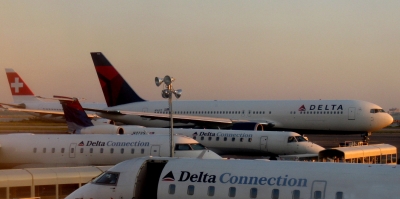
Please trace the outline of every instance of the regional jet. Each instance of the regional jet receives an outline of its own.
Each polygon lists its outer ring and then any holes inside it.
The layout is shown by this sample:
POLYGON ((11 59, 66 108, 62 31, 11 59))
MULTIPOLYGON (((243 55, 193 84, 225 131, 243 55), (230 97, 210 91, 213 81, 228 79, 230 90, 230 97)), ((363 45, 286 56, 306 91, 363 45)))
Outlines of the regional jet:
POLYGON ((347 164, 277 161, 253 160, 214 160, 183 158, 151 158, 147 157, 128 160, 118 164, 108 170, 101 175, 69 195, 66 199, 117 198, 133 198, 137 199, 158 198, 168 199, 189 198, 195 199, 212 198, 224 199, 237 198, 308 199, 374 199, 378 198, 397 199, 400 194, 399 184, 400 168, 386 165, 347 164))
MULTIPOLYGON (((307 140, 303 137, 295 132, 267 131, 231 130, 199 129, 174 129, 174 133, 191 137, 220 155, 245 155, 249 156, 260 155, 268 155, 272 156, 281 155, 304 154, 317 154, 324 148, 307 140)), ((77 98, 66 98, 64 97, 59 99, 64 111, 69 131, 78 134, 120 134, 143 135, 159 134, 162 135, 169 135, 169 129, 165 128, 145 128, 138 126, 124 125, 126 126, 104 125, 100 125, 94 126, 91 121, 87 116, 77 98)))
MULTIPOLYGON (((10 134, 0 135, 0 169, 19 168, 63 167, 67 166, 106 165, 113 165, 125 160, 137 157, 150 156, 161 156, 165 157, 170 155, 170 139, 168 135, 114 135, 90 134, 80 135, 76 134, 72 135, 68 134, 39 134, 18 133, 10 134)), ((173 139, 175 146, 174 156, 179 157, 221 158, 220 156, 189 137, 183 136, 175 135, 173 139)))

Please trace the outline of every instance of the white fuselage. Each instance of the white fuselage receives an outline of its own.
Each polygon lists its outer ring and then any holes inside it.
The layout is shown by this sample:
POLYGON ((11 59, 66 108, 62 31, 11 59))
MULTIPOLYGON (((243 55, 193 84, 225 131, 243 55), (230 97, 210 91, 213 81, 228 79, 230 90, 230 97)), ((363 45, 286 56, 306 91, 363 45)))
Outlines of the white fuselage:
MULTIPOLYGON (((72 135, 28 134, 7 134, 5 135, 0 135, 0 168, 18 168, 41 167, 68 166, 95 165, 112 165, 131 158, 147 156, 161 156, 168 157, 170 153, 169 135, 103 135, 99 134, 95 135, 83 135, 76 134, 72 135)), ((174 156, 179 157, 196 157, 201 156, 205 158, 219 158, 221 157, 209 150, 182 150, 174 152, 174 156)), ((174 143, 186 145, 198 144, 198 142, 188 137, 182 136, 174 136, 174 143)))
MULTIPOLYGON (((375 131, 385 127, 392 123, 393 119, 389 114, 382 112, 371 113, 371 110, 383 110, 380 106, 369 102, 353 100, 269 100, 267 101, 173 101, 172 106, 174 114, 185 115, 219 118, 227 118, 236 121, 250 121, 273 124, 274 126, 270 129, 278 129, 295 131, 299 133, 341 133, 345 134, 350 133, 362 133, 375 131)), ((145 101, 106 108, 106 110, 114 110, 135 111, 168 114, 168 101, 145 101)), ((169 121, 154 120, 146 119, 138 116, 126 115, 115 115, 103 113, 99 113, 100 116, 127 124, 132 124, 153 127, 169 127, 169 121)), ((176 124, 174 126, 184 126, 188 124, 176 124)))
MULTIPOLYGON (((236 155, 240 154, 247 155, 263 155, 270 154, 281 155, 304 154, 318 154, 324 148, 314 143, 303 140, 296 140, 302 136, 294 132, 276 131, 257 131, 235 130, 196 129, 182 129, 174 128, 173 133, 187 136, 192 138, 220 155, 236 155)), ((157 134, 168 135, 170 130, 167 128, 145 128, 135 127, 125 128, 121 126, 126 134, 132 134, 136 135, 145 134, 157 134)))
MULTIPOLYGON (((63 115, 64 113, 61 104, 57 101, 46 101, 39 100, 35 101, 26 101, 23 103, 28 111, 21 111, 27 113, 31 115, 33 115, 46 120, 49 120, 57 122, 65 122, 65 119, 63 115), (60 112, 57 114, 52 114, 52 112, 60 112), (34 112, 37 110, 39 112, 34 112), (48 113, 45 112, 48 111, 48 113), (39 111, 44 111, 42 112, 39 111)), ((86 108, 101 109, 105 108, 108 106, 104 103, 82 103, 82 106, 86 108)), ((97 114, 94 112, 90 111, 86 111, 87 114, 97 114)))
POLYGON ((209 198, 227 199, 232 198, 268 198, 291 199, 326 199, 330 198, 339 199, 374 199, 378 198, 397 199, 400 193, 399 184, 400 168, 386 165, 377 165, 297 162, 254 160, 212 160, 183 158, 179 159, 163 158, 140 158, 122 162, 107 171, 102 175, 70 194, 66 199, 113 198, 134 198, 138 199, 151 198, 173 199, 182 198, 202 199, 209 198))

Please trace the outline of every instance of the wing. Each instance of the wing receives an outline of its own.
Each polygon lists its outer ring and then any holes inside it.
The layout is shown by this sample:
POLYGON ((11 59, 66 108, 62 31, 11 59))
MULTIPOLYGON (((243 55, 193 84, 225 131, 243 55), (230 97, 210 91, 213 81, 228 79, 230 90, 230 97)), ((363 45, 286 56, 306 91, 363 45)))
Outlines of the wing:
MULTIPOLYGON (((60 116, 64 116, 64 112, 62 111, 58 111, 42 110, 32 109, 14 108, 8 108, 2 107, 1 109, 4 111, 8 111, 23 112, 32 114, 45 115, 60 116)), ((94 118, 98 118, 100 117, 95 114, 87 114, 89 118, 93 119, 94 118)))
MULTIPOLYGON (((209 126, 222 127, 220 126, 226 127, 230 126, 234 123, 239 122, 248 122, 248 120, 242 120, 238 121, 226 118, 207 117, 203 116, 181 115, 177 114, 173 114, 173 118, 175 123, 192 123, 201 126, 209 126)), ((170 119, 169 114, 154 113, 144 112, 126 111, 116 110, 102 110, 98 109, 84 108, 84 110, 86 110, 105 114, 116 115, 132 115, 139 116, 144 118, 148 118, 152 120, 162 120, 169 121, 170 119)))

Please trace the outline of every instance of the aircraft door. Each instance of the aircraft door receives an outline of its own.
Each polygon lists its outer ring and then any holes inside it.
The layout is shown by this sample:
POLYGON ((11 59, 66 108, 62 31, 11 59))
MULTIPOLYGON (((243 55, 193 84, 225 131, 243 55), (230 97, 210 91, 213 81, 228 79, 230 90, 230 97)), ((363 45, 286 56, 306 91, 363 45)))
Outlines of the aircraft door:
POLYGON ((72 143, 70 144, 69 153, 69 157, 71 158, 75 158, 76 144, 77 143, 72 143))
POLYGON ((267 144, 268 138, 267 136, 263 136, 262 138, 261 136, 260 145, 260 150, 262 151, 266 151, 266 152, 268 151, 267 144))
POLYGON ((153 156, 160 156, 160 146, 158 145, 153 145, 152 147, 151 145, 151 150, 150 155, 153 156))
POLYGON ((355 120, 355 110, 357 110, 353 107, 350 107, 348 111, 348 120, 355 120))
POLYGON ((326 181, 316 180, 317 181, 313 181, 312 186, 311 194, 311 198, 309 199, 325 199, 325 191, 327 182, 326 181))

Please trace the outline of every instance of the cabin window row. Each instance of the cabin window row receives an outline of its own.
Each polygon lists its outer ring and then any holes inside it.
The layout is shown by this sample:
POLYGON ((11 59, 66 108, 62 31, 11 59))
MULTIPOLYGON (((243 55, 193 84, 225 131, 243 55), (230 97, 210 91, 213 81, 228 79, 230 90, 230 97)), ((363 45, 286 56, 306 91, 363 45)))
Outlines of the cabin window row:
MULTIPOLYGON (((125 148, 120 148, 119 152, 122 154, 126 153, 125 152, 125 148)), ((69 148, 69 153, 75 153, 75 148, 69 148)), ((85 151, 85 149, 83 148, 79 148, 79 152, 82 153, 86 152, 85 151)), ((145 153, 145 149, 143 147, 141 150, 140 148, 140 153, 143 154, 145 153)), ((33 148, 33 153, 38 153, 38 148, 33 148)), ((104 153, 105 149, 104 148, 100 148, 99 151, 100 153, 104 153)), ((133 154, 135 153, 135 149, 133 148, 131 148, 130 151, 131 154, 133 154)), ((63 153, 65 153, 66 149, 65 148, 61 148, 60 152, 63 153)), ((110 148, 109 152, 112 154, 115 150, 114 148, 110 148)), ((51 153, 55 153, 56 151, 56 149, 55 148, 51 148, 51 153)), ((94 151, 94 149, 93 148, 89 148, 89 153, 93 153, 94 151)), ((42 153, 46 153, 47 152, 47 148, 43 148, 42 151, 42 153)))
MULTIPOLYGON (((174 114, 240 114, 244 115, 245 113, 245 111, 243 110, 241 111, 173 111, 174 114)), ((249 109, 248 114, 266 114, 266 111, 250 111, 249 109)), ((169 111, 155 111, 155 113, 168 114, 171 112, 169 111)), ((271 111, 269 111, 269 114, 271 114, 271 111)))
MULTIPOLYGON (((247 142, 252 142, 252 138, 240 138, 236 139, 239 140, 239 142, 245 142, 247 139, 247 142)), ((237 138, 233 137, 229 139, 233 142, 234 142, 237 140, 235 139, 237 138)), ((212 138, 214 137, 210 136, 209 136, 207 140, 210 141, 214 140, 212 138)), ((215 141, 220 141, 220 137, 215 137, 215 141)), ((228 141, 228 138, 227 137, 223 137, 223 141, 228 141)), ((206 140, 205 139, 205 137, 201 136, 200 139, 202 141, 206 140)), ((196 140, 197 138, 197 136, 193 136, 193 139, 196 140)))
MULTIPOLYGON (((258 188, 250 188, 248 195, 251 198, 257 198, 258 196, 258 188)), ((280 195, 280 190, 278 189, 272 189, 271 192, 271 199, 279 199, 280 195)), ((301 198, 301 194, 300 190, 294 190, 291 192, 292 198, 293 199, 299 199, 301 198)), ((236 187, 229 187, 227 195, 230 197, 236 197, 236 187)), ((324 196, 323 195, 322 191, 314 191, 312 199, 320 199, 324 196)), ((195 186, 193 185, 188 185, 187 190, 187 195, 194 195, 195 191, 195 186)), ((215 194, 215 186, 209 186, 207 189, 207 195, 210 196, 214 196, 215 194)), ((176 186, 175 184, 170 184, 169 187, 168 192, 171 196, 175 194, 176 186)), ((335 199, 343 199, 343 192, 336 192, 335 197, 335 199)), ((264 195, 263 198, 265 198, 264 195)))
MULTIPOLYGON (((299 111, 300 114, 343 114, 343 111, 299 111)), ((297 112, 295 111, 291 111, 290 114, 296 114, 297 112)))

